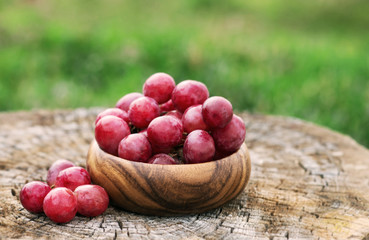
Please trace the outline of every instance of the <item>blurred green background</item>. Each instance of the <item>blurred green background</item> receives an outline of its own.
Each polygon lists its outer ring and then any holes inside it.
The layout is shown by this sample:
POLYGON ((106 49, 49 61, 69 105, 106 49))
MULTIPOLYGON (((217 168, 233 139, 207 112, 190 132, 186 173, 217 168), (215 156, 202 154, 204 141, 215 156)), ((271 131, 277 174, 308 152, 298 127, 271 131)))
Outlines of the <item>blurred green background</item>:
POLYGON ((323 125, 350 135, 362 144, 369 146, 369 0, 334 0, 298 1, 267 0, 253 1, 234 0, 120 1, 73 0, 53 1, 42 0, 24 1, 0 0, 0 111, 41 108, 68 108, 98 106, 113 106, 120 97, 129 92, 138 91, 147 77, 156 72, 166 72, 172 75, 177 82, 187 79, 194 79, 206 83, 211 95, 221 95, 229 99, 236 109, 260 113, 294 116, 323 125))

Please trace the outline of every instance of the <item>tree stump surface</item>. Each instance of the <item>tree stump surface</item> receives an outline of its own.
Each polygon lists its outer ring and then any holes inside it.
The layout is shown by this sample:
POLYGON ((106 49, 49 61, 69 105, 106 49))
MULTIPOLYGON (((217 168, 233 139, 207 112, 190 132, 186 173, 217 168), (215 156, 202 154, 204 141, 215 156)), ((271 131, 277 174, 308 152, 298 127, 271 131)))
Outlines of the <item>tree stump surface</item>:
POLYGON ((31 214, 22 207, 19 200, 19 192, 26 182, 37 180, 45 181, 48 167, 56 160, 63 157, 85 167, 86 155, 93 136, 94 120, 100 108, 69 110, 36 110, 28 112, 0 113, 0 239, 20 238, 25 239, 82 239, 217 239, 369 239, 369 151, 348 137, 319 126, 294 118, 246 114, 240 114, 246 123, 247 131, 246 142, 250 152, 252 164, 252 172, 249 184, 237 198, 217 209, 201 214, 178 217, 158 217, 141 215, 124 211, 110 206, 103 215, 93 218, 88 218, 77 215, 71 222, 64 224, 55 224, 42 214, 31 214))

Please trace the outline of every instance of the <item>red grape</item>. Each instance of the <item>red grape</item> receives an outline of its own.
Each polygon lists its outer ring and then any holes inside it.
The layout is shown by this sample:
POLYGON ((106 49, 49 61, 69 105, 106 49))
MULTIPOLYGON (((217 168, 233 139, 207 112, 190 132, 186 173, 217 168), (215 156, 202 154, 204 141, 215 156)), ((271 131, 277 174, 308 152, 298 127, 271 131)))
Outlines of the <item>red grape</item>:
POLYGON ((201 112, 202 110, 202 105, 196 105, 188 108, 186 110, 183 115, 182 119, 184 130, 185 132, 189 133, 193 131, 194 130, 208 130, 208 126, 205 123, 201 112))
POLYGON ((209 97, 209 93, 207 87, 202 83, 197 81, 191 80, 187 80, 180 82, 174 89, 172 93, 172 100, 174 104, 174 105, 179 111, 183 112, 189 107, 193 105, 201 104, 209 97))
POLYGON ((136 99, 145 96, 142 94, 137 92, 133 92, 125 95, 117 101, 115 108, 119 108, 127 112, 128 112, 130 104, 136 99))
POLYGON ((166 165, 177 164, 175 160, 170 156, 166 154, 162 153, 158 153, 160 154, 156 154, 149 159, 148 163, 153 164, 161 164, 166 165))
POLYGON ((142 97, 133 101, 131 104, 128 112, 131 123, 138 128, 146 128, 152 120, 160 115, 160 111, 158 103, 153 99, 148 97, 142 97))
POLYGON ((160 105, 160 112, 167 112, 171 111, 176 109, 175 108, 173 103, 171 99, 170 100, 160 105))
POLYGON ((118 149, 118 153, 119 157, 129 160, 133 161, 142 162, 147 162, 147 161, 150 157, 152 153, 151 145, 150 144, 147 138, 144 134, 138 133, 134 134, 131 134, 122 139, 122 140, 119 145, 118 149))
POLYGON ((96 125, 95 130, 95 138, 100 148, 106 152, 117 156, 118 152, 118 146, 120 141, 126 136, 130 134, 130 129, 127 123, 122 119, 115 116, 106 116, 101 118, 96 125))
POLYGON ((156 149, 169 149, 179 144, 182 138, 183 128, 181 121, 174 117, 170 116, 163 116, 156 118, 152 121, 148 127, 147 134, 148 132, 148 138, 151 144, 156 147, 156 149))
POLYGON ((126 122, 129 123, 129 119, 128 114, 126 111, 122 110, 119 108, 109 108, 103 111, 104 112, 99 113, 95 121, 95 126, 99 120, 103 117, 106 116, 110 116, 110 115, 118 117, 122 119, 126 122))
POLYGON ((83 185, 76 188, 74 192, 77 198, 77 212, 82 215, 88 217, 94 217, 99 215, 103 213, 107 209, 109 202, 109 197, 105 189, 100 186, 96 185, 83 185))
POLYGON ((55 188, 50 191, 45 198, 43 202, 43 209, 46 215, 53 221, 57 223, 65 223, 71 221, 77 213, 77 199, 73 192, 69 189, 64 187, 55 188))
POLYGON ((60 171, 70 167, 74 167, 76 165, 70 161, 64 159, 60 159, 60 160, 55 161, 51 166, 48 171, 47 178, 47 182, 49 186, 53 186, 55 183, 55 181, 60 171))
POLYGON ((173 110, 168 112, 164 115, 168 116, 172 116, 176 118, 181 121, 182 119, 182 113, 176 110, 173 110))
POLYGON ((211 137, 209 133, 203 130, 194 130, 188 135, 184 144, 183 150, 183 154, 186 163, 200 163, 207 162, 212 160, 215 153, 215 146, 213 138, 211 137))
POLYGON ((221 152, 232 153, 238 150, 242 144, 245 140, 246 132, 245 124, 241 118, 234 114, 231 121, 223 128, 217 128, 212 131, 212 134, 217 150, 221 152))
POLYGON ((81 167, 71 167, 61 171, 56 179, 55 186, 56 187, 65 187, 70 189, 74 191, 76 187, 81 186, 79 185, 91 184, 91 181, 90 176, 86 169, 85 169, 81 167))
POLYGON ((165 73, 156 73, 152 75, 145 81, 145 82, 143 86, 143 92, 145 96, 150 97, 157 101, 157 103, 161 104, 167 102, 171 97, 172 92, 175 86, 175 82, 171 76, 165 73))
POLYGON ((28 183, 24 185, 20 192, 20 199, 21 203, 25 209, 32 213, 41 213, 43 210, 43 202, 46 195, 50 192, 51 188, 45 183, 38 181, 34 181, 28 183))
POLYGON ((211 128, 222 128, 224 127, 231 121, 233 114, 232 104, 226 99, 222 97, 216 96, 208 98, 203 104, 202 109, 202 115, 205 123, 211 128))

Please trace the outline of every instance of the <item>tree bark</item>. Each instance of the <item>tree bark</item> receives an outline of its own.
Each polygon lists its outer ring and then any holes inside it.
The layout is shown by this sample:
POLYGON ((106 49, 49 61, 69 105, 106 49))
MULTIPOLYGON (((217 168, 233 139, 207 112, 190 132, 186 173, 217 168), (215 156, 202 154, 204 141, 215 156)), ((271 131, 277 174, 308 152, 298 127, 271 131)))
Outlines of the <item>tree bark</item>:
POLYGON ((88 218, 77 215, 71 222, 64 224, 55 224, 42 214, 31 214, 22 207, 19 200, 20 189, 27 182, 35 180, 45 181, 48 167, 57 159, 66 158, 85 168, 86 155, 93 136, 94 119, 101 108, 86 109, 0 113, 0 239, 17 238, 92 239, 251 239, 369 239, 369 151, 348 137, 319 126, 294 118, 258 115, 240 114, 246 123, 247 134, 246 141, 251 156, 252 170, 250 181, 247 187, 237 198, 217 209, 201 214, 178 217, 160 217, 140 215, 124 211, 110 206, 103 215, 93 218, 88 218))

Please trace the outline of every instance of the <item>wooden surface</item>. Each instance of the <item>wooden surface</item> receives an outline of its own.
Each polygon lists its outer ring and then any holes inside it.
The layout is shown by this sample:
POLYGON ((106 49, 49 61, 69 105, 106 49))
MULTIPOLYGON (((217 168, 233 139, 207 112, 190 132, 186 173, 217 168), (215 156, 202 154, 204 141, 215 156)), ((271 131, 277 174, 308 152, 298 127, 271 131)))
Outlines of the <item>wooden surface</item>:
POLYGON ((158 217, 139 215, 110 207, 103 215, 92 219, 78 216, 71 222, 63 225, 54 224, 43 215, 29 214, 19 203, 19 191, 25 182, 35 180, 45 180, 48 166, 54 161, 60 158, 67 158, 84 167, 89 144, 93 138, 93 122, 99 109, 78 109, 73 111, 42 111, 7 113, 0 113, 0 239, 13 238, 92 239, 225 239, 369 239, 369 151, 358 144, 348 137, 297 119, 243 114, 247 127, 246 142, 249 148, 252 161, 252 174, 247 188, 235 199, 219 208, 202 214, 180 217, 158 217))
POLYGON ((96 141, 93 141, 89 149, 86 166, 93 182, 105 188, 109 195, 114 205, 133 212, 138 213, 157 216, 175 216, 201 213, 214 209, 235 198, 243 191, 249 179, 250 175, 251 165, 249 153, 245 143, 243 143, 238 151, 230 156, 216 161, 194 164, 162 165, 130 161, 108 154, 100 149, 96 141))

